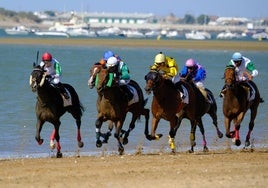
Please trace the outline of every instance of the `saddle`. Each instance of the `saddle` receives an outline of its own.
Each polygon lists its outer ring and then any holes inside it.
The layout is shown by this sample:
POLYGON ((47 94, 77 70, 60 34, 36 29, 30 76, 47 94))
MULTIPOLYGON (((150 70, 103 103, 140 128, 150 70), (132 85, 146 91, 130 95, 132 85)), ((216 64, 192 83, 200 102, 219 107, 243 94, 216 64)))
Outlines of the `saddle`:
POLYGON ((247 97, 248 101, 251 101, 255 99, 256 90, 255 89, 252 84, 249 83, 251 82, 241 82, 241 87, 242 85, 243 89, 245 89, 247 93, 247 97))
POLYGON ((129 92, 131 92, 132 96, 133 97, 129 99, 128 106, 132 105, 131 104, 139 102, 139 98, 138 93, 135 87, 131 86, 132 85, 127 85, 129 92))
POLYGON ((58 84, 51 84, 59 93, 61 96, 63 100, 63 105, 64 107, 69 106, 73 105, 72 104, 72 101, 70 92, 69 91, 64 85, 65 84, 60 83, 58 84))

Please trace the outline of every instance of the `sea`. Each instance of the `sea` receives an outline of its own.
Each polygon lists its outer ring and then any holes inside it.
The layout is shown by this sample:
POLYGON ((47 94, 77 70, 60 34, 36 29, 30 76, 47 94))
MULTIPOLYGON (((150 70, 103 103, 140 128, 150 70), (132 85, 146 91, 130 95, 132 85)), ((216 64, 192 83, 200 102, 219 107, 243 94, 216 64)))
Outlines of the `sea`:
MULTIPOLYGON (((224 121, 224 117, 222 111, 222 99, 218 95, 224 83, 223 78, 224 69, 231 56, 234 51, 222 50, 208 50, 178 49, 162 48, 157 46, 153 48, 135 48, 123 47, 69 46, 29 45, 0 44, 0 51, 1 56, 0 65, 1 71, 0 78, 1 82, 0 103, 0 159, 48 157, 55 155, 56 151, 51 150, 49 146, 49 138, 54 126, 49 123, 45 123, 40 136, 44 139, 43 145, 38 145, 35 139, 36 126, 35 107, 36 100, 37 95, 30 90, 29 83, 29 78, 32 68, 34 62, 40 62, 40 57, 43 52, 48 51, 61 63, 63 74, 62 82, 71 84, 76 90, 85 109, 82 119, 81 133, 84 144, 83 148, 78 149, 76 138, 76 126, 75 121, 69 113, 64 114, 61 118, 60 136, 63 156, 85 156, 109 154, 118 154, 117 142, 115 138, 111 136, 108 144, 104 144, 101 148, 96 148, 95 129, 95 122, 97 114, 96 105, 96 101, 97 97, 95 88, 90 89, 87 84, 89 76, 89 70, 93 63, 98 62, 106 50, 111 50, 120 56, 128 66, 130 70, 131 78, 138 82, 143 89, 145 85, 144 76, 149 72, 149 66, 153 63, 155 54, 161 51, 167 55, 175 58, 180 70, 187 58, 193 58, 200 62, 205 68, 207 72, 207 77, 204 85, 214 93, 218 107, 218 124, 221 131, 225 134, 224 121)), ((241 51, 241 53, 247 57, 251 58, 260 74, 254 80, 258 86, 261 94, 265 102, 260 104, 251 140, 253 147, 268 148, 268 90, 267 86, 268 76, 268 55, 267 51, 241 51)), ((158 127, 157 132, 164 135, 159 141, 148 141, 144 135, 145 118, 141 117, 140 121, 137 122, 134 130, 130 133, 129 142, 125 147, 125 154, 132 154, 138 152, 170 152, 168 141, 169 124, 166 120, 161 120, 158 127)), ((242 149, 248 128, 249 118, 249 111, 245 117, 241 125, 240 133, 242 144, 238 147, 233 145, 225 136, 220 139, 217 136, 216 131, 209 116, 205 115, 203 119, 208 148, 211 150, 224 149, 230 147, 233 149, 242 149)), ((184 119, 177 133, 175 140, 178 152, 186 152, 190 147, 189 135, 190 131, 190 124, 188 120, 184 119)), ((198 128, 196 129, 196 151, 202 151, 202 137, 198 128)), ((150 108, 153 95, 147 95, 144 91, 144 97, 149 99, 146 108, 150 108)), ((130 121, 131 114, 128 114, 124 127, 126 130, 130 121)), ((103 132, 107 130, 107 126, 105 123, 102 128, 103 132)), ((151 127, 151 117, 149 123, 151 127)))

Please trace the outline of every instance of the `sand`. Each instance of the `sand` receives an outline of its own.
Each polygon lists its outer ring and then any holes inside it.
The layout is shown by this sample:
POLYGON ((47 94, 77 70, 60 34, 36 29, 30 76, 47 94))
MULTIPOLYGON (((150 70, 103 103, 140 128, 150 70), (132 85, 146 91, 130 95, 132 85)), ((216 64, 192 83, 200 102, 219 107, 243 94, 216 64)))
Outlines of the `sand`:
POLYGON ((240 150, 212 151, 207 153, 199 152, 190 154, 185 152, 173 154, 169 153, 136 154, 128 155, 89 156, 77 157, 50 158, 18 159, 4 160, 0 162, 0 187, 96 187, 108 187, 125 188, 144 187, 148 188, 165 187, 169 188, 182 187, 234 187, 238 188, 253 187, 267 187, 268 181, 268 149, 256 149, 253 152, 249 150, 245 151, 240 150))

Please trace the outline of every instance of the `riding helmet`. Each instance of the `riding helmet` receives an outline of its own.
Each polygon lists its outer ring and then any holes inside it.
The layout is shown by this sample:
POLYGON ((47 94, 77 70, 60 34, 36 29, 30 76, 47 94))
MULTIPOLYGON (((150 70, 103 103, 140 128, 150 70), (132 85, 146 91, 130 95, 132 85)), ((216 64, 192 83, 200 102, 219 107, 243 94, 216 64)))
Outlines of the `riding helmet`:
POLYGON ((52 55, 50 53, 46 52, 42 55, 42 61, 51 61, 52 59, 52 55))
POLYGON ((161 52, 155 56, 155 63, 158 64, 165 62, 165 55, 161 52))
POLYGON ((242 59, 242 54, 238 52, 235 52, 232 56, 232 60, 235 61, 241 61, 242 59))

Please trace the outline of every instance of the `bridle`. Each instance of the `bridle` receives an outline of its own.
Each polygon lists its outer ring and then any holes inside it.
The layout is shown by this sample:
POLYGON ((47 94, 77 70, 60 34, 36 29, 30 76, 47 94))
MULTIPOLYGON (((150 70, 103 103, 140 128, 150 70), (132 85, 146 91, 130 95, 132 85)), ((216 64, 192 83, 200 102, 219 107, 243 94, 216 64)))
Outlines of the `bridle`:
POLYGON ((156 71, 152 71, 150 72, 145 76, 146 84, 145 90, 147 94, 149 94, 154 90, 160 86, 162 77, 160 73, 156 71))
POLYGON ((46 75, 44 74, 44 70, 43 70, 40 68, 34 68, 30 76, 29 83, 30 87, 31 87, 33 92, 35 92, 36 91, 38 87, 42 87, 45 81, 46 75), (38 74, 35 72, 39 72, 38 74))

